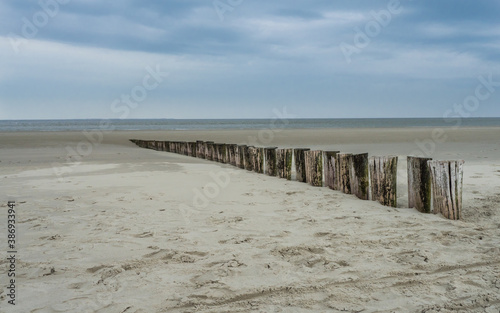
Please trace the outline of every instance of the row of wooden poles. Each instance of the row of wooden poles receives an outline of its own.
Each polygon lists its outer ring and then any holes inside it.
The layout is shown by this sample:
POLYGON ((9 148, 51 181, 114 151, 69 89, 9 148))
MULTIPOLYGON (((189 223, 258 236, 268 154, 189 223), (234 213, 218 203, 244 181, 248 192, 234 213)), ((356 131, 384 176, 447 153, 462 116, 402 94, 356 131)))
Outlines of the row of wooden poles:
MULTIPOLYGON (((292 149, 279 149, 275 147, 264 148, 244 145, 217 143, 210 141, 202 141, 190 142, 143 140, 131 139, 132 142, 141 147, 161 151, 169 152, 229 164, 246 170, 292 180, 292 161, 295 160, 296 181, 309 183, 313 186, 322 187, 324 181, 326 186, 334 190, 338 190, 348 194, 352 194, 363 200, 371 199, 387 206, 397 207, 397 156, 375 156, 369 157, 367 153, 358 154, 342 153, 338 151, 325 151, 300 148, 292 149)), ((462 205, 463 161, 439 161, 426 158, 408 156, 407 160, 408 178, 408 206, 424 213, 440 213, 446 218, 455 220, 460 219, 462 205)))

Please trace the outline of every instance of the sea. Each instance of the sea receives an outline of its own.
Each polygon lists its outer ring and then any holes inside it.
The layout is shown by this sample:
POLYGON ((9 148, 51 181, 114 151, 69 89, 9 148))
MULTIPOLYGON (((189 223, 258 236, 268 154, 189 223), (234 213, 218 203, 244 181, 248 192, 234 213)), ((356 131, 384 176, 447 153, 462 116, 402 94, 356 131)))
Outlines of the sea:
POLYGON ((464 118, 460 119, 426 118, 354 118, 336 119, 332 118, 302 119, 112 119, 106 120, 96 119, 20 120, 0 120, 0 132, 35 132, 58 131, 78 131, 103 129, 124 130, 227 130, 281 128, 290 129, 350 128, 397 128, 420 127, 500 127, 500 118, 464 118))

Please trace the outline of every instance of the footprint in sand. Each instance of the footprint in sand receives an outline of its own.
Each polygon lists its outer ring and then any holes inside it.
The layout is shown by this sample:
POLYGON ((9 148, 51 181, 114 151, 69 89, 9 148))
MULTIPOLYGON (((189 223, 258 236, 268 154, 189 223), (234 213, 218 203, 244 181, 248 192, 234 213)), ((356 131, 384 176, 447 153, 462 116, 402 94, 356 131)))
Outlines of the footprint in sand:
POLYGON ((152 237, 154 234, 151 232, 142 232, 144 233, 134 235, 134 237, 139 238, 143 238, 152 237))

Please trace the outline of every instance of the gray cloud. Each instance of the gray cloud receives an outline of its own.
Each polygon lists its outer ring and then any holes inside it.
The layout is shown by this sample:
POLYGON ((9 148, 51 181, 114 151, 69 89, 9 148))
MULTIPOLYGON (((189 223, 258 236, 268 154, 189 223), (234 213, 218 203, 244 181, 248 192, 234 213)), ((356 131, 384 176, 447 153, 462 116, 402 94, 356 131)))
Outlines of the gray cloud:
MULTIPOLYGON (((498 19, 500 8, 498 1, 432 0, 400 0, 401 13, 393 14, 387 26, 381 26, 376 36, 371 36, 368 44, 352 55, 350 64, 341 49, 341 44, 355 45, 357 36, 376 21, 372 13, 387 10, 390 1, 310 1, 304 2, 245 0, 225 13, 222 22, 211 1, 192 0, 146 1, 133 0, 121 1, 73 0, 59 7, 57 14, 31 38, 23 38, 23 26, 39 12, 43 12, 38 1, 5 0, 0 5, 1 52, 0 101, 2 118, 43 117, 98 117, 109 114, 109 103, 139 81, 145 66, 159 64, 172 74, 167 82, 152 92, 146 103, 130 117, 162 116, 167 117, 267 117, 271 107, 289 106, 297 115, 310 117, 440 116, 451 106, 473 91, 479 75, 493 73, 500 81, 500 29, 498 19), (19 53, 12 49, 11 40, 19 42, 19 53), (36 109, 43 104, 47 110, 36 109), (248 106, 257 108, 249 111, 248 106)), ((476 115, 500 115, 498 91, 480 107, 476 115)))

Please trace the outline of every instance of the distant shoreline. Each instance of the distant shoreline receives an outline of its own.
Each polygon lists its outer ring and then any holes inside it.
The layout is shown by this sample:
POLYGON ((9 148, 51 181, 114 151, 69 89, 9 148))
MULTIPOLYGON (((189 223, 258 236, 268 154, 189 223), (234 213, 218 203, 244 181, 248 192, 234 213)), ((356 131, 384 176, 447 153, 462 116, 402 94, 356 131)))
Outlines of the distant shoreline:
POLYGON ((500 118, 462 118, 454 117, 449 119, 437 118, 360 118, 338 119, 297 119, 279 116, 268 119, 181 119, 177 120, 171 119, 116 119, 46 120, 8 120, 0 121, 0 132, 25 132, 34 131, 38 132, 57 131, 81 131, 99 129, 103 131, 110 130, 135 131, 181 131, 198 130, 202 131, 213 130, 241 130, 264 129, 362 129, 435 128, 469 128, 500 127, 500 118))

